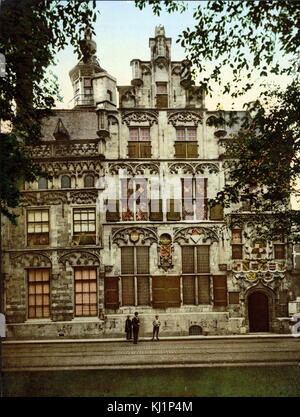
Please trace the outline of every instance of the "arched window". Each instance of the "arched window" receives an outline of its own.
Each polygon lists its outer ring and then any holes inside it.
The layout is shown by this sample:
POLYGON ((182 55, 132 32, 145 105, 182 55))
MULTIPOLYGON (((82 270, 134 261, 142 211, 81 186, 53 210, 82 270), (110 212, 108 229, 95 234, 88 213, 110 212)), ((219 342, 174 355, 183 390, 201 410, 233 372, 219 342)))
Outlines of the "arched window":
POLYGON ((67 175, 63 175, 61 178, 61 188, 71 188, 71 178, 67 175))
POLYGON ((86 175, 84 178, 84 187, 87 188, 94 187, 94 176, 92 175, 86 175))
POLYGON ((38 181, 38 189, 48 189, 48 179, 44 177, 40 177, 38 181))

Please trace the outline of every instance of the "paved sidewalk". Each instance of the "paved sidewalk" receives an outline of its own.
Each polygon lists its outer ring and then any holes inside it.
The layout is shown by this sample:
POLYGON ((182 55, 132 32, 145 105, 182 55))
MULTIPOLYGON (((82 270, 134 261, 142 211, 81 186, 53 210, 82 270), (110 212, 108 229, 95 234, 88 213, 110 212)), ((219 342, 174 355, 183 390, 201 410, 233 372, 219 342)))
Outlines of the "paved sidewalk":
MULTIPOLYGON (((297 337, 292 334, 285 334, 263 333, 252 333, 254 334, 236 335, 230 335, 192 336, 173 336, 159 337, 160 341, 181 341, 204 340, 228 340, 243 339, 241 340, 250 339, 268 339, 285 338, 300 339, 300 333, 297 337)), ((78 343, 95 342, 99 343, 120 342, 128 343, 127 339, 121 338, 90 338, 86 339, 74 338, 65 338, 63 337, 59 339, 48 339, 26 340, 2 339, 2 344, 26 344, 49 343, 72 343, 76 342, 78 343)), ((147 337, 140 337, 138 341, 143 342, 147 341, 151 342, 151 336, 147 337)))

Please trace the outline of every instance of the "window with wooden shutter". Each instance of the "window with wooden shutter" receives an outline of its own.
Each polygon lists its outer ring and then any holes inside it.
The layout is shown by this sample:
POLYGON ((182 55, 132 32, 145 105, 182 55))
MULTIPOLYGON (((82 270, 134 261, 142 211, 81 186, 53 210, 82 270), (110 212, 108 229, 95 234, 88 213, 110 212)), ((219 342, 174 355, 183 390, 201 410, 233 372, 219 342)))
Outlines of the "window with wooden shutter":
POLYGON ((179 307, 181 303, 180 296, 180 277, 176 277, 172 276, 171 277, 163 276, 153 276, 152 281, 153 306, 153 307, 158 308, 179 307))
POLYGON ((122 305, 126 306, 129 305, 135 305, 134 277, 134 247, 121 247, 121 274, 132 274, 132 276, 122 276, 122 305))
POLYGON ((121 247, 121 263, 122 285, 122 305, 149 305, 150 303, 149 265, 149 247, 145 246, 141 246, 137 247, 121 247), (137 300, 135 295, 135 294, 137 294, 137 300))
POLYGON ((205 272, 209 272, 210 267, 209 254, 209 245, 197 246, 188 246, 184 245, 182 248, 182 273, 183 301, 184 304, 210 304, 210 276, 199 275, 205 272))
POLYGON ((285 259, 285 245, 283 244, 274 244, 274 258, 277 259, 285 259))
POLYGON ((176 127, 176 131, 175 154, 175 158, 183 158, 181 159, 190 158, 198 158, 198 150, 197 135, 197 131, 195 127, 176 127))
POLYGON ((167 202, 167 220, 170 221, 177 221, 181 219, 180 204, 181 203, 180 200, 172 199, 168 199, 167 202))
POLYGON ((119 200, 108 200, 107 204, 106 215, 106 221, 111 222, 116 222, 120 220, 120 215, 119 200))
POLYGON ((213 276, 213 284, 214 304, 216 306, 227 306, 227 277, 225 276, 213 276))
POLYGON ((207 220, 207 178, 181 178, 182 187, 181 185, 182 195, 182 212, 183 220, 207 220))
POLYGON ((210 276, 208 276, 198 275, 198 303, 201 304, 210 304, 210 276))
POLYGON ((105 277, 104 283, 105 295, 105 308, 115 310, 119 308, 119 285, 118 287, 119 278, 117 277, 105 277))
POLYGON ((73 209, 73 241, 80 245, 96 244, 96 214, 94 208, 81 208, 79 209, 73 209))
POLYGON ((129 130, 128 153, 128 158, 151 158, 151 148, 150 127, 130 127, 129 130))
POLYGON ((148 220, 149 216, 148 209, 148 202, 147 179, 141 178, 136 178, 132 179, 121 179, 121 199, 122 221, 144 221, 148 220))
POLYGON ((163 82, 158 82, 156 85, 156 104, 157 108, 167 108, 168 106, 168 100, 167 87, 167 83, 163 82))
POLYGON ((197 272, 200 273, 205 273, 210 272, 210 257, 209 255, 210 249, 209 245, 199 245, 201 246, 196 246, 197 254, 197 272))
POLYGON ((149 219, 152 221, 161 221, 163 220, 162 201, 161 199, 151 199, 149 203, 149 219))

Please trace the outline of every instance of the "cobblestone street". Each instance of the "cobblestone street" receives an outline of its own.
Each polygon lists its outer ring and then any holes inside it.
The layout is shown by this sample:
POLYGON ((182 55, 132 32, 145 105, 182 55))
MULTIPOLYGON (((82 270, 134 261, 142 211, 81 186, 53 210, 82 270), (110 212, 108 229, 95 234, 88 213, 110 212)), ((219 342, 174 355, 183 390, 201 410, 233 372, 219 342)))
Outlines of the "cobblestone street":
POLYGON ((293 364, 298 365, 300 361, 300 338, 286 337, 261 337, 259 338, 213 339, 208 340, 202 339, 162 340, 154 342, 143 340, 136 345, 131 342, 123 341, 99 341, 95 340, 75 341, 65 341, 15 342, 11 341, 3 343, 3 371, 27 371, 89 369, 116 369, 198 366, 215 366, 263 364, 293 364))

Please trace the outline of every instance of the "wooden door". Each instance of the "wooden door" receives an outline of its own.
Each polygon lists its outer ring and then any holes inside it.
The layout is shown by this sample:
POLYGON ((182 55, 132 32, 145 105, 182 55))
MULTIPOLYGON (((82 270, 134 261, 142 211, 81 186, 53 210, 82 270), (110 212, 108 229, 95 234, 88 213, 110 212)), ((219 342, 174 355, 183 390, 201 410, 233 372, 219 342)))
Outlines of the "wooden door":
POLYGON ((248 300, 248 306, 249 328, 250 332, 269 332, 269 307, 268 296, 262 292, 256 291, 249 295, 248 300))

